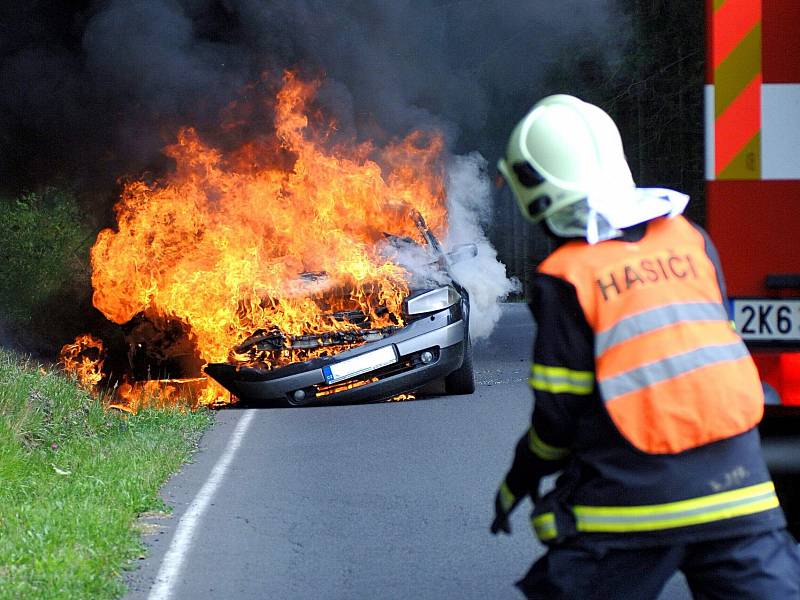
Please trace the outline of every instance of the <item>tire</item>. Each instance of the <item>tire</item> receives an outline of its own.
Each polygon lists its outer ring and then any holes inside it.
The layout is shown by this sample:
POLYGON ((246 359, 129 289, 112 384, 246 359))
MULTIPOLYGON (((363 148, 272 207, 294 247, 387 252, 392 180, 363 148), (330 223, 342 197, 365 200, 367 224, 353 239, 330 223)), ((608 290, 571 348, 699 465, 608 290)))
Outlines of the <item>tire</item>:
POLYGON ((472 345, 468 333, 465 341, 464 356, 462 365, 455 371, 445 377, 445 390, 448 395, 465 395, 474 393, 476 389, 473 362, 472 345))

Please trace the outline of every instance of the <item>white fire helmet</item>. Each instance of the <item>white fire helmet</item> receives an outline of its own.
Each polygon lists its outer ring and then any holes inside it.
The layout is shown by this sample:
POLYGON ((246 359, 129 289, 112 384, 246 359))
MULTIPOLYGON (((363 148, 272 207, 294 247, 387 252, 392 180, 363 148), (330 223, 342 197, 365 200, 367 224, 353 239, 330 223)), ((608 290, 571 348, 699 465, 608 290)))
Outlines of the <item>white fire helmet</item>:
POLYGON ((544 220, 555 235, 562 237, 584 237, 591 243, 618 237, 621 229, 667 214, 681 214, 689 197, 671 190, 655 189, 637 189, 625 158, 620 134, 611 117, 598 107, 568 95, 553 95, 540 100, 514 129, 509 140, 505 158, 499 160, 497 167, 510 186, 524 217, 534 223, 544 220))

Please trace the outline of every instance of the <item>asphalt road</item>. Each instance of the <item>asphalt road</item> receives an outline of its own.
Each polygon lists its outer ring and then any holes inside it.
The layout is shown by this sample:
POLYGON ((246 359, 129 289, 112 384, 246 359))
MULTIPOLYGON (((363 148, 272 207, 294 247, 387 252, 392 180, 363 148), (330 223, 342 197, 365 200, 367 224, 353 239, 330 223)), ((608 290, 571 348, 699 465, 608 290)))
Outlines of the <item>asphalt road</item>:
MULTIPOLYGON (((302 409, 220 410, 214 428, 204 436, 199 454, 161 491, 165 501, 175 509, 171 517, 146 519, 148 554, 126 577, 130 600, 148 598, 180 520, 209 477, 243 418, 250 421, 241 443, 186 543, 186 553, 169 553, 179 563, 169 586, 161 588, 161 598, 201 600, 212 598, 261 599, 355 599, 378 598, 451 599, 521 598, 512 585, 544 549, 536 542, 528 524, 529 504, 522 505, 512 517, 513 536, 492 537, 488 531, 496 488, 510 463, 514 443, 529 425, 531 401, 526 381, 533 327, 525 305, 505 305, 503 317, 491 339, 475 346, 478 389, 472 396, 450 397, 431 395, 417 401, 302 409)), ((661 599, 682 600, 689 597, 682 579, 673 579, 661 599)))

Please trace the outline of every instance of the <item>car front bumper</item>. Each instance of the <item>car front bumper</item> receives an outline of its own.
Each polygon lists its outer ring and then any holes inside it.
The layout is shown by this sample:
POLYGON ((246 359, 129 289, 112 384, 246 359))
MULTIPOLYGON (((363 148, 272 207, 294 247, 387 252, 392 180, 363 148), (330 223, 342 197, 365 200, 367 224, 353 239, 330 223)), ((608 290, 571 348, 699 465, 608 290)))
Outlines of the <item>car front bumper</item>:
POLYGON ((390 398, 401 393, 411 391, 447 375, 460 367, 463 361, 466 329, 465 317, 467 313, 459 304, 411 322, 397 333, 329 357, 314 359, 271 370, 213 362, 205 367, 205 372, 242 401, 284 405, 302 405, 375 401, 390 398), (330 382, 331 368, 360 356, 365 369, 352 377, 330 382), (383 354, 374 351, 392 346, 397 360, 389 365, 378 363, 373 368, 369 365, 372 356, 383 354), (430 353, 431 359, 425 362, 425 354, 430 353))

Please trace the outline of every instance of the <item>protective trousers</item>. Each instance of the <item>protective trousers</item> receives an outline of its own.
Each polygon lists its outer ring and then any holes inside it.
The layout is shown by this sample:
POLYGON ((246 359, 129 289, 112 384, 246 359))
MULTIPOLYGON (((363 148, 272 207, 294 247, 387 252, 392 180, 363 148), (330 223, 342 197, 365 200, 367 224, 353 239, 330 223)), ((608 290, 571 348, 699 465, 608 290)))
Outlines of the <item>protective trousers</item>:
POLYGON ((678 570, 683 572, 695 600, 800 600, 800 551, 795 540, 783 529, 743 537, 662 547, 638 548, 589 547, 584 544, 571 542, 551 547, 533 566, 517 586, 529 599, 554 600, 655 600, 670 577, 678 570))

